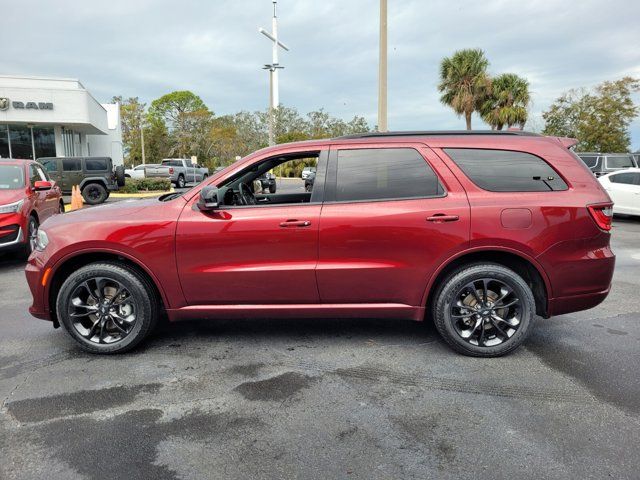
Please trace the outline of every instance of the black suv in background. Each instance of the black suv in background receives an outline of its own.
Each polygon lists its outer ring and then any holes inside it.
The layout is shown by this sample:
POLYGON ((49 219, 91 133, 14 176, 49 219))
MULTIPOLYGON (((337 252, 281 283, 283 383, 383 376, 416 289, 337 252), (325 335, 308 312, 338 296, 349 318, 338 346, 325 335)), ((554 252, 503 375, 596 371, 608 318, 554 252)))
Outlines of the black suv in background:
POLYGON ((105 202, 109 196, 110 192, 116 190, 125 184, 125 174, 123 166, 119 166, 114 169, 112 159, 108 157, 47 157, 38 159, 49 175, 61 189, 64 194, 71 194, 73 186, 79 186, 84 200, 87 204, 94 205, 105 202))
POLYGON ((577 153, 577 154, 587 166, 592 171, 596 177, 622 169, 637 167, 636 160, 633 155, 624 153, 607 153, 586 152, 582 153, 577 153))

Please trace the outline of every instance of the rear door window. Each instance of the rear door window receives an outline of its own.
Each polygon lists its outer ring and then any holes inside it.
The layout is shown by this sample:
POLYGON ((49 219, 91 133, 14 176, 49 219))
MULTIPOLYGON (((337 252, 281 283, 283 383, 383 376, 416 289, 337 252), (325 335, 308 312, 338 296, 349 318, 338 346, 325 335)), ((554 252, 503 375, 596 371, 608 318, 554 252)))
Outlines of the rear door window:
POLYGON ((597 156, 579 155, 580 159, 588 166, 586 167, 592 168, 596 167, 598 162, 598 158, 597 156))
POLYGON ((460 168, 469 179, 479 187, 485 190, 497 192, 533 192, 567 190, 568 186, 560 176, 548 163, 538 156, 523 152, 505 150, 446 148, 445 152, 460 168))
POLYGON ((62 160, 62 165, 63 171, 81 171, 81 161, 82 160, 78 159, 67 158, 62 160))
POLYGON ((104 171, 108 170, 108 160, 105 158, 85 158, 85 169, 88 171, 104 171))
POLYGON ((411 148, 380 148, 370 149, 339 150, 337 154, 337 164, 335 201, 358 201, 392 199, 419 198, 438 196, 444 192, 434 172, 419 152, 411 148))

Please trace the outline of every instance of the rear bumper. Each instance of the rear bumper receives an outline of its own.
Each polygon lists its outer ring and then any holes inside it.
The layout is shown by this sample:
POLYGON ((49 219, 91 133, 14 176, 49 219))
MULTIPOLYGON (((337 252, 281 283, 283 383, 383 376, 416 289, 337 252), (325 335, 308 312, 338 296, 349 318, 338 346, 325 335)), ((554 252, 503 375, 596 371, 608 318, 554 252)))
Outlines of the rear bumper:
POLYGON ((574 296, 554 298, 549 301, 549 316, 555 316, 580 311, 592 308, 598 305, 604 301, 610 292, 610 288, 603 291, 574 296))

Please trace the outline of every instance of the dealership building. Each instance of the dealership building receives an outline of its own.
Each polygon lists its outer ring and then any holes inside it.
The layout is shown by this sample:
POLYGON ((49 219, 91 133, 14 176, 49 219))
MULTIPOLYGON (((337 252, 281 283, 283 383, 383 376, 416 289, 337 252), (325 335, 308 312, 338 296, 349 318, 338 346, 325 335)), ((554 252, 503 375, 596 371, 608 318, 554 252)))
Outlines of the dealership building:
POLYGON ((0 158, 35 159, 43 157, 64 156, 102 156, 111 157, 115 165, 121 165, 123 161, 122 135, 119 104, 100 104, 84 87, 80 81, 74 79, 0 75, 0 158))

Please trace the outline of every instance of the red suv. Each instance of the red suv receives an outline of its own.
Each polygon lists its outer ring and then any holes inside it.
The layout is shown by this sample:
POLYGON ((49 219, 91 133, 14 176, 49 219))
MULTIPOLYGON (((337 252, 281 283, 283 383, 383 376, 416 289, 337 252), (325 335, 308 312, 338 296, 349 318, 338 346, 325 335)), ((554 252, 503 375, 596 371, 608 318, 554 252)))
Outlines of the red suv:
POLYGON ((42 166, 36 162, 25 160, 0 160, 0 252, 16 248, 23 249, 30 253, 34 246, 39 223, 53 215, 64 211, 64 206, 60 189, 50 180, 42 166))
POLYGON ((443 338, 458 352, 478 356, 498 356, 513 350, 528 337, 536 315, 546 317, 590 308, 602 302, 609 292, 615 259, 609 245, 612 202, 586 166, 568 149, 574 141, 519 132, 407 132, 372 134, 280 145, 256 152, 212 176, 208 181, 185 193, 109 205, 96 210, 83 210, 47 221, 40 230, 36 252, 30 257, 26 272, 33 296, 32 315, 62 324, 84 350, 110 354, 131 349, 150 333, 163 311, 171 321, 196 318, 355 317, 423 320, 431 317, 443 338), (299 178, 279 179, 278 194, 262 193, 255 181, 268 171, 295 178, 305 165, 317 167, 312 192, 306 192, 299 178))

